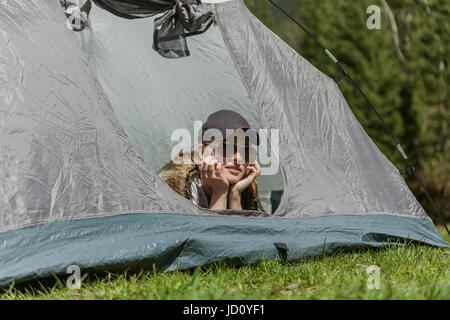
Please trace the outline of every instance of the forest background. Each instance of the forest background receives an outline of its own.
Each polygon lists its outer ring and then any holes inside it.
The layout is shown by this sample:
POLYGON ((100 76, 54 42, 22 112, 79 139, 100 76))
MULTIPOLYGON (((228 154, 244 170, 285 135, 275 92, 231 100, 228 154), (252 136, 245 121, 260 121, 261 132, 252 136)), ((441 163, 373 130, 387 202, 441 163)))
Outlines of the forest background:
MULTIPOLYGON (((450 108, 450 1, 445 0, 273 0, 304 25, 340 62, 368 97, 405 150, 445 219, 450 222, 450 165, 449 161, 450 141, 449 136, 450 108), (373 5, 380 7, 380 29, 368 29, 367 22, 373 14, 367 9, 373 5)), ((314 65, 334 79, 340 72, 338 68, 307 34, 267 0, 244 0, 250 11, 275 33, 314 65)), ((374 113, 367 105, 361 96, 348 80, 344 78, 339 85, 352 110, 368 134, 398 169, 407 168, 402 156, 374 113)), ((434 221, 440 222, 413 175, 404 175, 405 179, 417 198, 434 221)))

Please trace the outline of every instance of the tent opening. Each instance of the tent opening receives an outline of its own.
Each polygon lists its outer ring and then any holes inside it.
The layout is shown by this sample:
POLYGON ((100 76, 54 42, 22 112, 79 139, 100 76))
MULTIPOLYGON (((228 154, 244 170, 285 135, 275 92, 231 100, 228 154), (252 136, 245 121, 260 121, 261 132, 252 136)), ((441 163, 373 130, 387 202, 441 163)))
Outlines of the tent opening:
MULTIPOLYGON (((117 117, 136 149, 151 168, 157 172, 170 161, 173 148, 179 141, 175 139, 176 133, 182 130, 188 131, 192 138, 192 149, 195 144, 195 121, 204 123, 209 114, 224 109, 236 111, 244 117, 256 131, 268 127, 261 122, 255 105, 252 101, 222 37, 220 25, 212 25, 207 32, 189 38, 190 56, 178 59, 170 59, 162 57, 152 48, 153 42, 152 38, 154 18, 149 18, 130 20, 118 17, 93 5, 87 26, 83 31, 76 34, 83 50, 87 54, 89 63, 99 80, 110 102, 117 117)), ((263 172, 257 179, 258 195, 265 212, 272 215, 280 205, 284 187, 283 171, 280 165, 270 162, 262 165, 263 172)), ((269 158, 271 153, 269 140, 267 154, 269 158)))

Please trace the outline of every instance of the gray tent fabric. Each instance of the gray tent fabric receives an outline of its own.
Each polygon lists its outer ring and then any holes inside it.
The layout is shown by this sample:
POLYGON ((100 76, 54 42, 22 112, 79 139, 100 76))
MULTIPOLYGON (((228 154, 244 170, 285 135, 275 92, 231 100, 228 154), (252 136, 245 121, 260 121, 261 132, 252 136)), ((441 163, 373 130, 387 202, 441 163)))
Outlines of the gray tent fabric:
POLYGON ((56 221, 140 212, 151 213, 176 212, 194 214, 201 214, 198 208, 186 201, 163 182, 144 162, 142 158, 135 150, 114 114, 110 104, 97 79, 90 69, 72 31, 66 28, 64 15, 57 1, 36 1, 24 2, 9 1, 1 4, 0 16, 1 30, 0 36, 2 73, 0 91, 0 107, 2 118, 0 146, 1 150, 0 173, 0 232, 56 221))
POLYGON ((280 161, 285 171, 287 183, 285 187, 285 201, 276 215, 280 216, 304 218, 325 215, 370 214, 380 213, 427 218, 426 214, 407 186, 399 172, 379 150, 360 125, 345 100, 335 82, 308 62, 274 34, 249 12, 242 1, 231 1, 217 7, 217 17, 226 42, 247 86, 250 96, 258 107, 258 111, 265 128, 283 128, 280 149, 280 161))
MULTIPOLYGON (((448 247, 395 168, 366 134, 351 111, 335 83, 290 48, 252 15, 241 0, 232 0, 214 4, 204 3, 205 9, 214 13, 219 24, 193 40, 192 56, 177 60, 165 59, 157 54, 142 56, 144 60, 161 59, 141 71, 151 76, 160 63, 167 78, 148 87, 156 94, 149 106, 164 105, 168 115, 165 121, 162 113, 149 118, 147 128, 171 121, 170 114, 181 104, 177 101, 186 91, 182 82, 167 89, 165 81, 179 77, 212 84, 205 95, 215 109, 220 108, 220 84, 225 92, 237 94, 235 101, 225 94, 226 103, 238 106, 263 128, 280 129, 280 161, 284 178, 284 193, 278 210, 271 216, 259 212, 211 211, 195 206, 175 192, 159 178, 143 152, 159 145, 158 136, 153 132, 147 148, 132 127, 139 128, 148 136, 144 125, 133 123, 133 116, 124 121, 127 94, 119 89, 120 82, 115 70, 123 71, 125 52, 109 52, 117 61, 118 68, 111 71, 110 87, 99 57, 105 57, 105 49, 128 50, 119 46, 90 46, 67 27, 65 14, 58 0, 37 0, 23 1, 5 0, 0 5, 0 286, 63 272, 68 265, 76 264, 89 270, 99 270, 156 265, 167 270, 188 268, 216 261, 253 263, 264 253, 267 258, 277 258, 273 242, 287 242, 289 261, 333 251, 338 248, 387 246, 389 239, 402 240, 407 239, 441 247, 448 247), (211 73, 191 73, 197 63, 214 63, 215 59, 223 61, 219 69, 229 81, 220 83, 221 76, 211 78, 211 73), (125 96, 114 96, 114 87, 125 96)), ((130 100, 135 117, 146 117, 145 104, 130 100)), ((145 88, 138 70, 123 85, 145 88)), ((203 93, 200 86, 183 100, 187 108, 196 103, 195 93, 203 93)), ((92 32, 95 45, 96 21, 90 21, 94 28, 87 28, 81 33, 92 32)), ((116 20, 106 20, 106 28, 119 26, 116 20)))

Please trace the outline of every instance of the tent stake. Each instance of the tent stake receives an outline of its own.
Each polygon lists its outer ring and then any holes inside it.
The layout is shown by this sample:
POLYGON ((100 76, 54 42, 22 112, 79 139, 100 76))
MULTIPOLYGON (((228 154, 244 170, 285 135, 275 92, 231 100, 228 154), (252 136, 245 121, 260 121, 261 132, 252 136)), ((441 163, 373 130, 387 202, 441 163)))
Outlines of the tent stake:
MULTIPOLYGON (((271 0, 267 0, 291 20, 301 28, 308 36, 316 42, 316 43, 334 63, 338 66, 342 73, 338 78, 337 82, 343 78, 347 77, 350 81, 354 88, 359 92, 366 102, 376 115, 384 128, 391 137, 391 138, 407 164, 408 168, 413 168, 412 164, 410 160, 401 146, 399 142, 376 109, 362 90, 345 69, 335 57, 316 37, 291 15, 276 3, 271 0)), ((450 232, 446 224, 444 219, 432 198, 426 189, 421 179, 417 174, 415 170, 411 170, 419 184, 424 192, 434 211, 436 213, 447 232, 450 237, 450 232)))

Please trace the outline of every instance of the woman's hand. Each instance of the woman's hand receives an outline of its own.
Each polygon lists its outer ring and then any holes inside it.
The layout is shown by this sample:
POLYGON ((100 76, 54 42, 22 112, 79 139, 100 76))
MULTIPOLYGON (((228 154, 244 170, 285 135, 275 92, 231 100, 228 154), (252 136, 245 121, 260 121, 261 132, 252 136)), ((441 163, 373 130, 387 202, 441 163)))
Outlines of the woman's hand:
POLYGON ((227 199, 229 184, 227 180, 224 175, 222 164, 218 162, 218 160, 211 156, 207 156, 209 157, 205 157, 199 165, 200 178, 203 186, 206 192, 211 195, 210 209, 216 210, 223 209, 227 209, 227 199))
POLYGON ((203 185, 207 191, 210 191, 211 193, 220 192, 228 192, 229 184, 226 178, 225 178, 221 163, 218 162, 218 160, 212 157, 205 157, 199 166, 200 177, 203 185))
POLYGON ((248 169, 249 173, 236 183, 230 186, 230 192, 233 193, 241 193, 255 181, 256 177, 260 174, 261 170, 260 165, 256 162, 254 163, 249 165, 248 169))
POLYGON ((244 178, 240 180, 235 184, 231 185, 229 190, 228 197, 228 202, 231 209, 242 210, 241 199, 241 193, 255 181, 256 177, 260 174, 261 170, 259 165, 255 160, 255 164, 250 164, 248 168, 249 172, 244 178))

